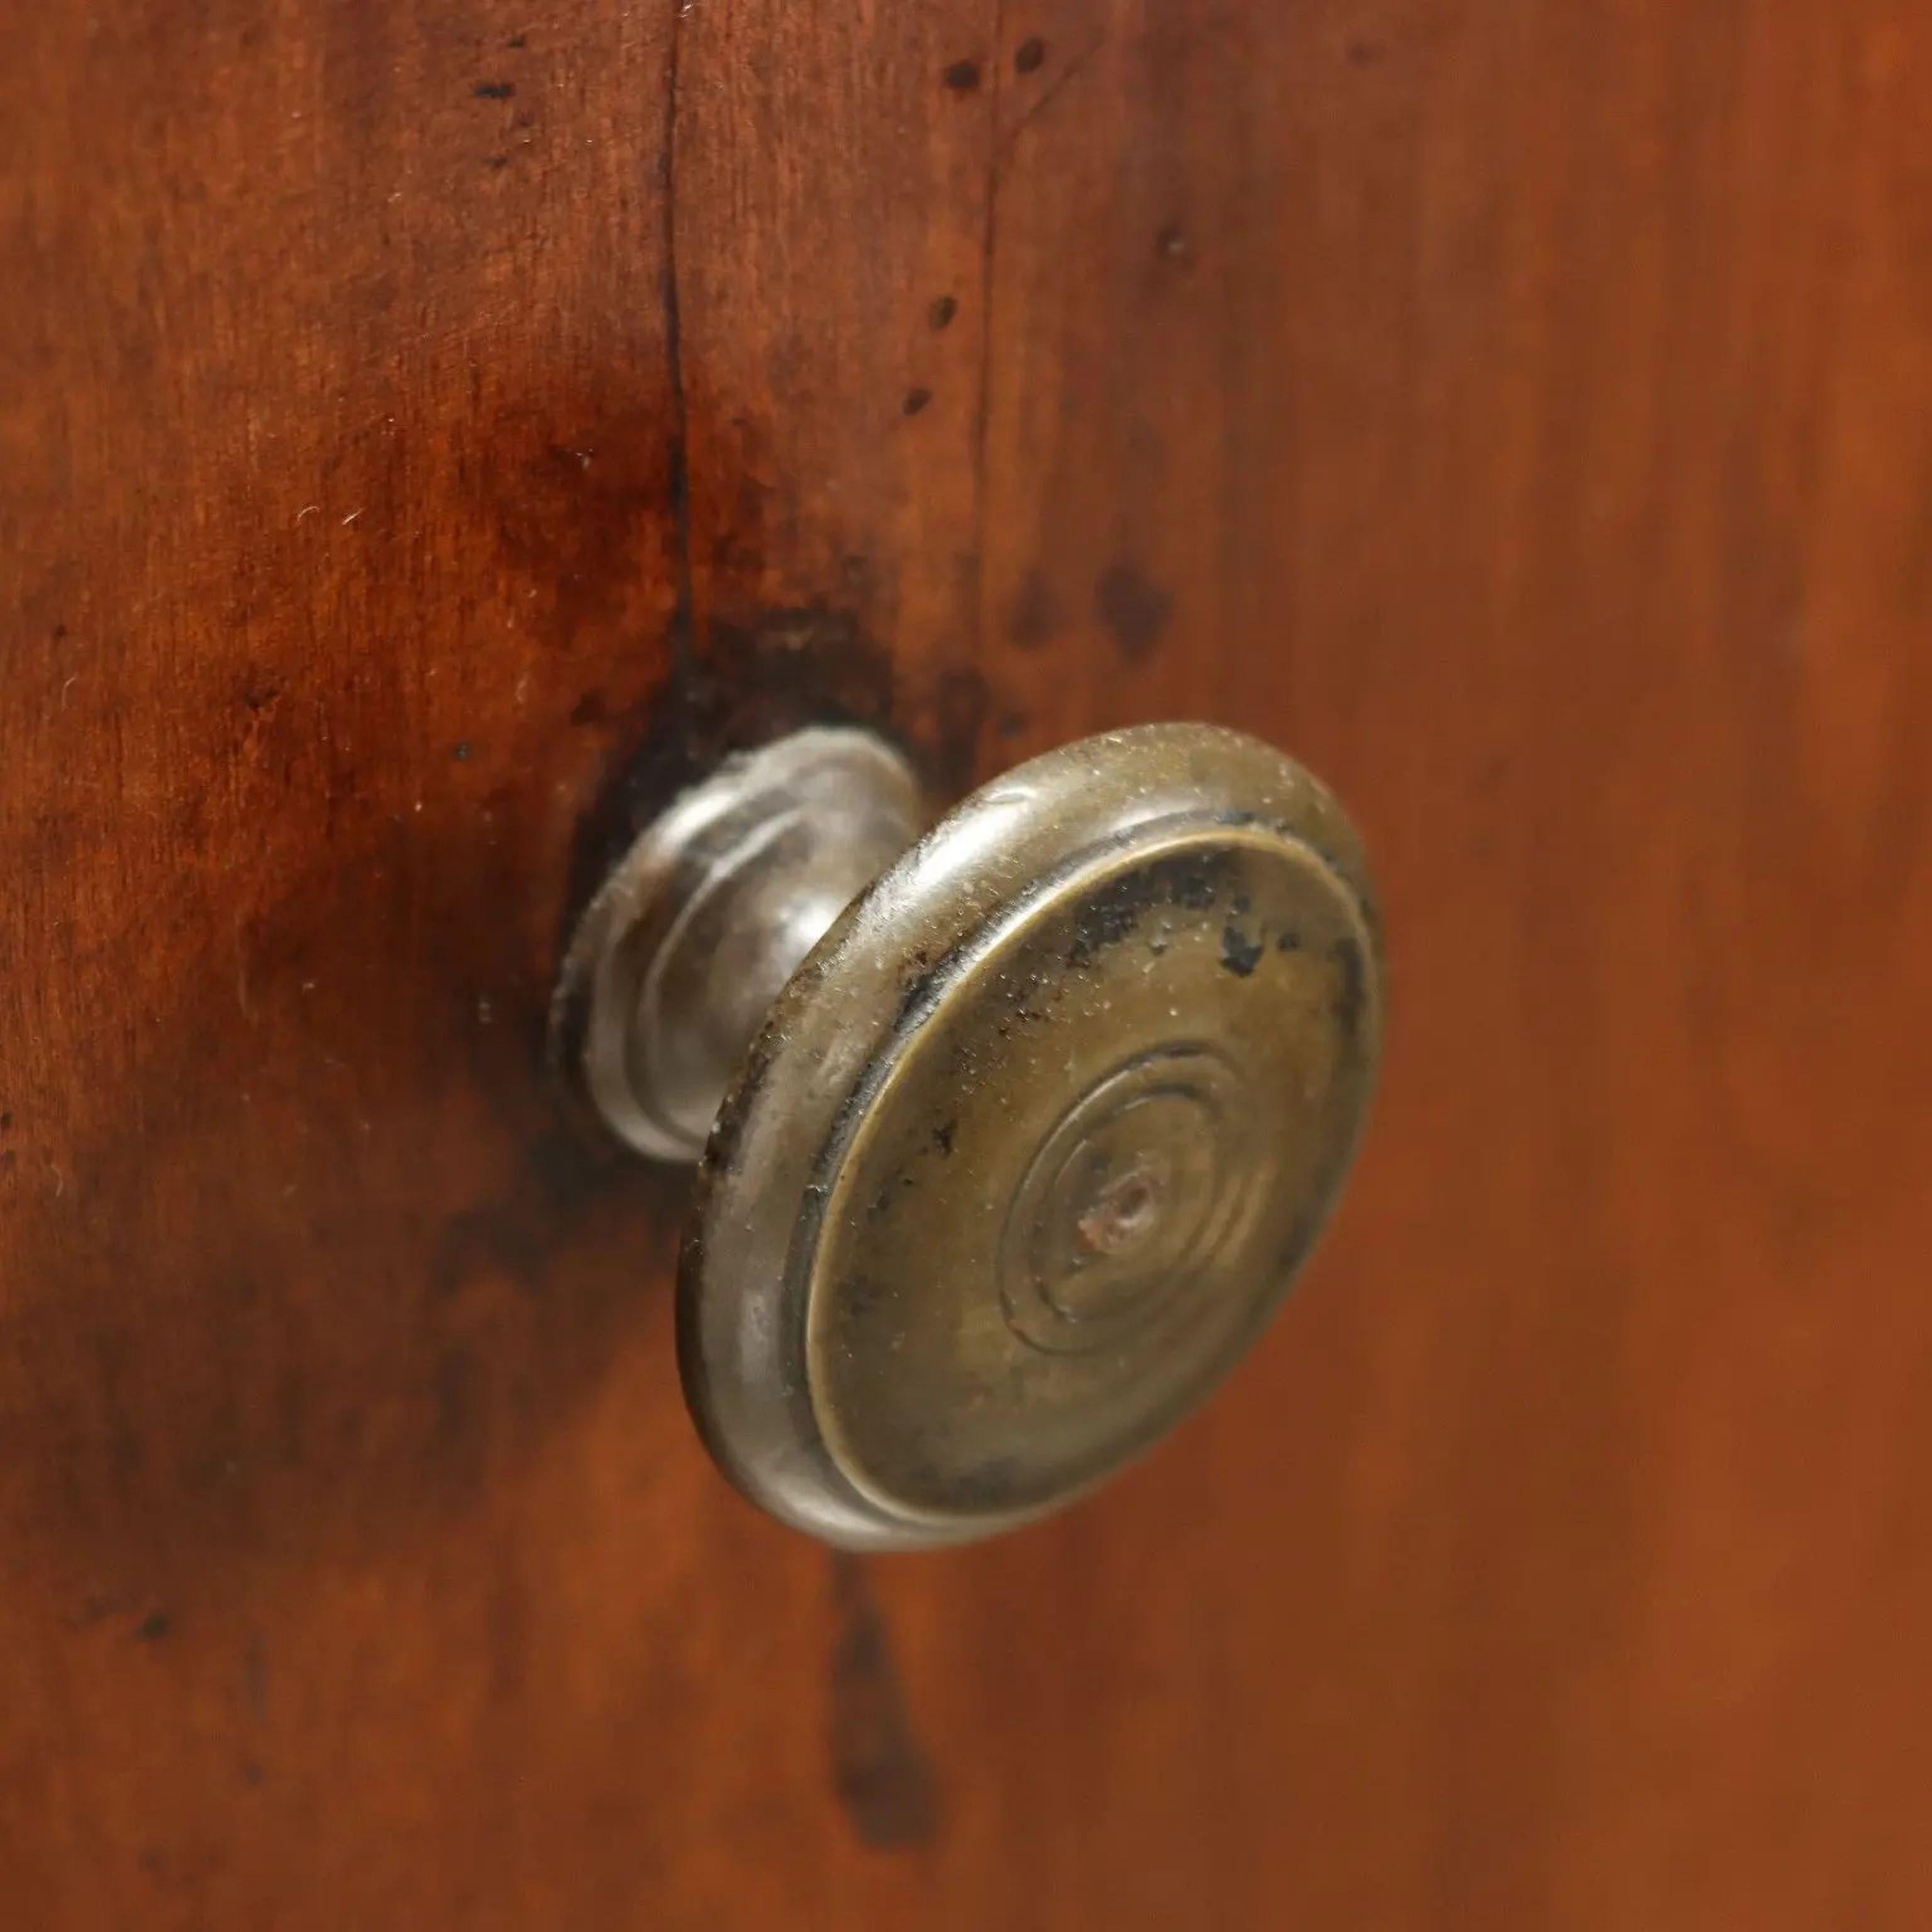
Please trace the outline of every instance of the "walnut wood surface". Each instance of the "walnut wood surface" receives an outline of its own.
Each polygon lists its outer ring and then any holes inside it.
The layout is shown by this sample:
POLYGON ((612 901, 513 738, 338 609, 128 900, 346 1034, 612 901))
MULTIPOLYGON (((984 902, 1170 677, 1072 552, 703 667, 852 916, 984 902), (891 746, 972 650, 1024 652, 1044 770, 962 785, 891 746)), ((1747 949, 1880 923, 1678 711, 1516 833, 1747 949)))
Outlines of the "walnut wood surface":
POLYGON ((1901 0, 649 0, 99 2, 8 9, 0 119, 0 1910, 34 1928, 316 1927, 1919 1928, 1930 1914, 1932 1023, 1932 15, 1901 0), (1173 1444, 1070 1516, 977 1552, 838 1562, 751 1515, 704 1464, 677 1397, 666 1284, 683 1185, 598 1153, 543 1075, 542 1022, 559 936, 608 842, 720 746, 818 712, 886 721, 954 788, 1034 748, 1126 719, 1203 715, 1271 734, 1334 780, 1369 832, 1389 905, 1396 1000, 1383 1100, 1358 1184, 1295 1304, 1235 1384, 1173 1444))

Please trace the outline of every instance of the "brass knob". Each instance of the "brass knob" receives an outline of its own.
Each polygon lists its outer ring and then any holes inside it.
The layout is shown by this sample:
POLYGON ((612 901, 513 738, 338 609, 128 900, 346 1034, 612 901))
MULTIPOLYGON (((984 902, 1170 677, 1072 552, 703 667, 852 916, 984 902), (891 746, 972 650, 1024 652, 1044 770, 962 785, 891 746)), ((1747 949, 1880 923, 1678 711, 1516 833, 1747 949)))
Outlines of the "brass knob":
POLYGON ((778 1516, 835 1545, 908 1547, 964 1540, 1015 1526, 1075 1498, 1148 1447, 1219 1383, 1276 1310, 1337 1196, 1361 1130, 1378 1061, 1384 980, 1373 895, 1360 842, 1334 798, 1288 758, 1246 735, 1207 726, 1166 724, 1108 734, 1048 753, 985 786, 924 833, 919 785, 895 749, 858 730, 806 730, 728 764, 646 830, 591 905, 567 958, 556 1010, 556 1040, 610 1126, 644 1154, 702 1160, 679 1283, 680 1352, 689 1406, 715 1457, 743 1492, 778 1516))

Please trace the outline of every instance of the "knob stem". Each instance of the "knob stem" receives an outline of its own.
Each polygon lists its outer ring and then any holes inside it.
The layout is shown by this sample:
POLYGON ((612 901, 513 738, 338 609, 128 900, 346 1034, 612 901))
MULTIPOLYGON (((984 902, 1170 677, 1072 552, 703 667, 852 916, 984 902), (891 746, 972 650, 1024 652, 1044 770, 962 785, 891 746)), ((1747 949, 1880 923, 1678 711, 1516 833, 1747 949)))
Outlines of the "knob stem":
POLYGON ((736 757, 680 796, 639 835, 584 915, 566 956, 552 1016, 553 1056, 577 1078, 603 1120, 634 1150, 656 1160, 689 1162, 700 1156, 722 1101, 782 989, 850 902, 918 838, 926 808, 917 778, 902 754, 878 736, 858 728, 818 726, 736 757))

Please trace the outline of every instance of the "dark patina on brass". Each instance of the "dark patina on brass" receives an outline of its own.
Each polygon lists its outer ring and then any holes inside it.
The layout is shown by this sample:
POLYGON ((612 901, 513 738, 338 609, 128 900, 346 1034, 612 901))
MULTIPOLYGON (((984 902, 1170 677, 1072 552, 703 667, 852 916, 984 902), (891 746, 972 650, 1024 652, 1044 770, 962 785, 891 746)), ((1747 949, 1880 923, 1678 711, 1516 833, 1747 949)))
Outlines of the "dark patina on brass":
MULTIPOLYGON (((1379 1054, 1383 974, 1372 892, 1360 842, 1333 796, 1282 753, 1241 734, 1201 725, 1161 725, 1106 734, 1036 759, 974 794, 860 892, 802 956, 735 1069, 703 1161, 680 1280, 680 1346, 690 1404, 718 1460, 755 1501, 825 1540, 853 1546, 928 1545, 986 1535, 1041 1514, 1081 1493, 1148 1446, 1219 1383, 1276 1310, 1334 1202, 1361 1131, 1379 1054)), ((768 880, 744 901, 770 910, 783 890, 768 880)))

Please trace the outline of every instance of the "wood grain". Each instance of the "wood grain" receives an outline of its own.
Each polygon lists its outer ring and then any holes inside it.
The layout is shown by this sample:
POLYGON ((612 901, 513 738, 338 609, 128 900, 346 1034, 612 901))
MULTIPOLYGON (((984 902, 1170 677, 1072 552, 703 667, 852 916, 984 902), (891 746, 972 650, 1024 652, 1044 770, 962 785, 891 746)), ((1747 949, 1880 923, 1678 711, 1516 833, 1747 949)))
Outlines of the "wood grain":
POLYGON ((0 96, 0 1894, 29 1926, 1787 1927, 1925 1922, 1932 1519, 1918 1470, 1932 1441, 1932 1034, 1922 992, 1932 933, 1932 22, 1899 0, 938 0, 918 8, 683 0, 635 5, 112 0, 15 12, 0 96), (678 1404, 665 1282, 682 1189, 586 1140, 544 1073, 542 1023, 559 935, 608 841, 722 746, 814 711, 880 719, 952 788, 1070 734, 1165 714, 1216 716, 1276 737, 1334 780, 1369 831, 1390 908, 1397 994, 1385 1092, 1360 1180, 1294 1307, 1224 1397, 1157 1456, 1070 1516, 978 1552, 840 1564, 749 1514, 706 1466, 678 1404))

